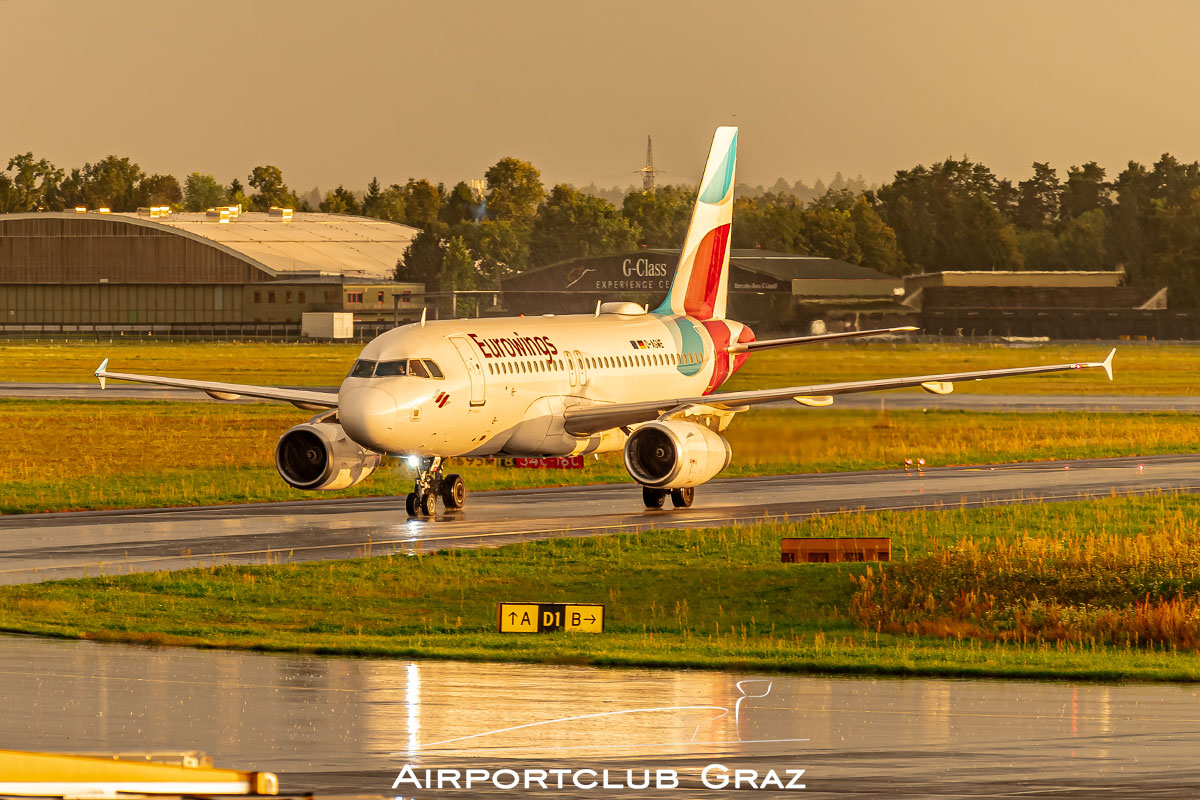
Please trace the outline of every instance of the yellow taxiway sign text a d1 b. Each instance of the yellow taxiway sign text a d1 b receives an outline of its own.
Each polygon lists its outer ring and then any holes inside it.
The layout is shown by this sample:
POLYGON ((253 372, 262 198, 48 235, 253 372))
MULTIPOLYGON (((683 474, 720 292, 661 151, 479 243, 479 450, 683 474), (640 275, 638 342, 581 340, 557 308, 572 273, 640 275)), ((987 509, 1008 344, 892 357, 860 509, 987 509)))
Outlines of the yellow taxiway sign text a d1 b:
POLYGON ((542 633, 558 631, 569 631, 589 633, 599 633, 603 632, 604 608, 603 604, 523 603, 499 603, 498 608, 498 630, 502 633, 542 633))

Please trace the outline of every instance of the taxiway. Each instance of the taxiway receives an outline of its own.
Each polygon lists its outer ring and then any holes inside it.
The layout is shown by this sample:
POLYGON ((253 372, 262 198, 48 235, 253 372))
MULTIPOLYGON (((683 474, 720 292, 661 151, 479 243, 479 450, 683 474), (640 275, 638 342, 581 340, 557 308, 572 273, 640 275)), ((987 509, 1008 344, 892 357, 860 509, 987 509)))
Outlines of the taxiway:
POLYGON ((644 511, 638 486, 627 484, 471 493, 465 510, 425 519, 408 519, 399 497, 325 500, 193 508, 40 514, 0 518, 0 583, 19 583, 78 576, 240 563, 275 563, 499 545, 534 539, 781 520, 860 510, 972 507, 995 504, 1071 500, 1163 491, 1200 492, 1200 456, 1179 455, 895 471, 791 475, 715 480, 698 489, 694 508, 644 511))

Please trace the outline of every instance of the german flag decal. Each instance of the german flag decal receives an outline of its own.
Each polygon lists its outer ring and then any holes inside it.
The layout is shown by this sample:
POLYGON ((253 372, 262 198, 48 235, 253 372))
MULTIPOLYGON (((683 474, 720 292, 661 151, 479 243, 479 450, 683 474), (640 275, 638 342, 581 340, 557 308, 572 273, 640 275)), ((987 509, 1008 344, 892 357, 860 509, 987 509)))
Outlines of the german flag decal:
POLYGON ((443 392, 439 392, 434 399, 435 404, 440 408, 444 407, 450 398, 450 394, 443 392))

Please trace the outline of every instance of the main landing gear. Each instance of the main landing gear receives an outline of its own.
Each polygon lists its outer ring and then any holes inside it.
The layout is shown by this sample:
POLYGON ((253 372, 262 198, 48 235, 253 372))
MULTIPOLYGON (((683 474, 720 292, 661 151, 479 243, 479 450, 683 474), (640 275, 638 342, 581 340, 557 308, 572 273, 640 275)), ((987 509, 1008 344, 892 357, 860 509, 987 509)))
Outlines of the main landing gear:
POLYGON ((643 499, 645 507, 649 509, 660 509, 664 507, 666 499, 669 495, 675 508, 688 508, 693 505, 695 489, 691 487, 671 490, 659 489, 643 486, 643 499))
POLYGON ((440 495, 446 510, 459 510, 465 505, 465 483, 461 475, 455 474, 442 475, 442 457, 427 457, 422 458, 415 481, 414 490, 406 497, 406 511, 410 517, 432 517, 436 512, 437 499, 440 495))

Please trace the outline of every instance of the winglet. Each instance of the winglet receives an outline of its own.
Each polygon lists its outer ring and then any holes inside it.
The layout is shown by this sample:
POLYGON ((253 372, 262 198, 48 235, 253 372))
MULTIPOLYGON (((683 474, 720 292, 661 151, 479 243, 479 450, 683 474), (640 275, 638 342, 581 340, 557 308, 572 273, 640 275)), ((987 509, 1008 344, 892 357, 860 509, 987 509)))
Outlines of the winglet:
POLYGON ((105 358, 94 373, 94 376, 98 378, 102 390, 106 389, 106 376, 105 374, 109 359, 105 358))
POLYGON ((1112 381, 1113 379, 1112 362, 1117 348, 1113 348, 1101 364, 1102 367, 1105 371, 1109 380, 1112 381))
POLYGON ((425 327, 426 323, 427 307, 423 307, 420 320, 420 327, 425 327))

